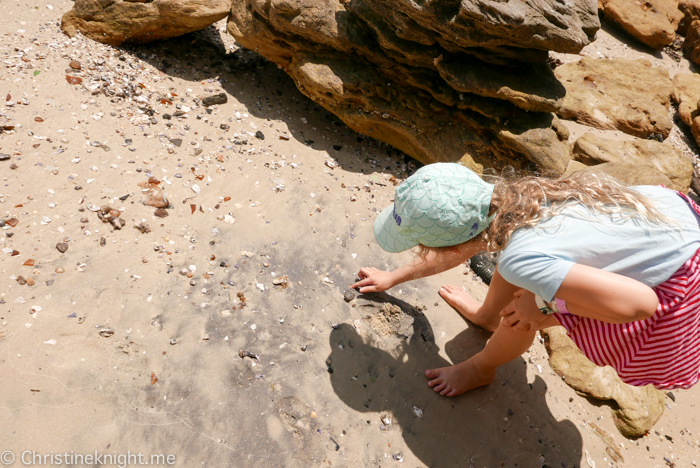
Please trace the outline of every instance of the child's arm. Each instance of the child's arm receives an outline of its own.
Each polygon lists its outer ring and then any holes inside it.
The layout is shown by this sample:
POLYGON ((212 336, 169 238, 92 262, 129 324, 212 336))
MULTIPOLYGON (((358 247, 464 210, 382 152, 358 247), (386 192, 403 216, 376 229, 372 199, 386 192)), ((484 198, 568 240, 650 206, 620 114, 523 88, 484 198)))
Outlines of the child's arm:
POLYGON ((626 323, 648 319, 655 313, 659 303, 655 292, 649 287, 636 280, 620 275, 584 265, 575 264, 568 273, 555 296, 566 301, 569 312, 575 315, 596 319, 609 323, 626 323))
MULTIPOLYGON (((631 278, 584 265, 575 264, 566 276, 555 296, 566 301, 567 310, 575 315, 594 319, 613 324, 627 323, 646 319, 652 316, 658 307, 658 298, 651 288, 631 278)), ((516 296, 516 300, 501 312, 503 325, 520 329, 537 329, 537 325, 548 316, 541 313, 535 304, 534 295, 528 291, 516 296)))
POLYGON ((361 280, 351 285, 350 288, 359 288, 359 292, 364 293, 384 291, 404 282, 437 274, 455 267, 464 262, 482 250, 484 246, 480 243, 474 242, 467 242, 450 248, 430 249, 425 259, 417 257, 405 265, 393 271, 389 272, 367 267, 361 269, 358 274, 361 280))

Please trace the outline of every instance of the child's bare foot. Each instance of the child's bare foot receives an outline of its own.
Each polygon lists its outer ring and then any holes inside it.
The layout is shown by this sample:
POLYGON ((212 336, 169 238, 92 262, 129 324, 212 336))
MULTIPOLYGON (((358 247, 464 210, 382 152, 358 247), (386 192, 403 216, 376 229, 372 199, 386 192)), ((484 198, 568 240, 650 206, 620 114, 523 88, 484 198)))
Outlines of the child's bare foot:
POLYGON ((482 317, 477 314, 481 304, 473 298, 465 291, 461 288, 450 285, 444 285, 438 292, 450 305, 471 322, 480 327, 492 332, 496 330, 500 322, 501 318, 498 314, 492 317, 482 317))
POLYGON ((478 387, 490 384, 495 379, 495 369, 482 369, 474 363, 474 356, 468 360, 459 364, 453 366, 436 369, 425 370, 425 374, 430 380, 428 385, 441 395, 449 397, 455 396, 478 387))

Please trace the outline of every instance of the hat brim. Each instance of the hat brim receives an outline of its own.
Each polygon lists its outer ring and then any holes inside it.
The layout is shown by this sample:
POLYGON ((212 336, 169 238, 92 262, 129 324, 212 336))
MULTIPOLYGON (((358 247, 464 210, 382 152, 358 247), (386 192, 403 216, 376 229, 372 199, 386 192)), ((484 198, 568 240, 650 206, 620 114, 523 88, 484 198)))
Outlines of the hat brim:
POLYGON ((391 253, 396 253, 408 250, 420 244, 417 240, 411 239, 401 234, 398 229, 398 226, 392 214, 395 206, 392 204, 380 213, 374 224, 374 229, 375 239, 382 249, 391 253))

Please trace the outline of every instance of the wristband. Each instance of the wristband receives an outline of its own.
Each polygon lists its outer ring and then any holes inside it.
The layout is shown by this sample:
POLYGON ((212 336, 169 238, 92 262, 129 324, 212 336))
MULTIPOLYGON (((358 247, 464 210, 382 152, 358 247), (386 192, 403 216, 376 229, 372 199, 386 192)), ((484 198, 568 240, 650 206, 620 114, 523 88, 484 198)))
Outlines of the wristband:
POLYGON ((570 314, 566 305, 566 303, 563 299, 555 298, 554 302, 555 302, 558 312, 562 314, 570 314))
POLYGON ((553 301, 550 303, 545 302, 539 295, 535 295, 535 301, 537 306, 541 312, 545 315, 550 315, 558 312, 556 301, 553 301))

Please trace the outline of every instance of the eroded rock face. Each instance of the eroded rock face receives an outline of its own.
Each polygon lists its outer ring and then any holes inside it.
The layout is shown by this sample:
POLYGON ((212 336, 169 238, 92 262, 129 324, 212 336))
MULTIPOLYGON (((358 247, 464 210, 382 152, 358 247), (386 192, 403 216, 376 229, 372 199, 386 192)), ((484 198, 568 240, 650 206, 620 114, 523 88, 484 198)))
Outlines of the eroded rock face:
POLYGON ((116 46, 125 42, 139 44, 172 37, 203 29, 227 16, 230 10, 231 0, 76 0, 72 9, 62 17, 62 30, 71 37, 79 31, 86 36, 96 41, 116 46))
POLYGON ((566 96, 558 114, 562 118, 576 121, 586 125, 608 130, 619 130, 634 136, 646 138, 653 134, 659 134, 666 138, 674 125, 668 115, 672 84, 667 70, 653 66, 646 60, 606 59, 592 59, 584 56, 580 61, 565 64, 555 69, 555 75, 566 89, 566 96))
POLYGON ((646 434, 661 417, 664 410, 664 394, 650 385, 642 387, 631 386, 621 381, 611 366, 598 367, 587 358, 567 335, 564 327, 552 327, 540 331, 545 340, 545 345, 549 355, 549 363, 553 370, 562 377, 567 384, 581 395, 605 401, 612 400, 618 405, 612 409, 612 416, 618 430, 627 437, 636 437, 646 434))
POLYGON ((678 106, 678 111, 682 121, 687 125, 691 126, 694 120, 698 115, 698 101, 700 101, 700 75, 696 74, 682 73, 677 73, 673 79, 673 100, 678 106))
MULTIPOLYGON (((674 101, 678 104, 679 115, 684 123, 690 126, 693 135, 696 141, 700 145, 700 75, 694 74, 678 74, 674 77, 673 84, 674 87, 673 96, 674 101)), ((700 24, 700 21, 694 23, 700 24)))
POLYGON ((629 34, 641 42, 657 49, 661 49, 674 40, 676 30, 684 14, 678 9, 678 0, 600 0, 600 4, 605 15, 616 23, 629 34))
POLYGON ((292 76, 303 93, 336 115, 354 130, 386 142, 425 163, 441 161, 461 161, 475 170, 506 165, 522 167, 533 163, 556 176, 566 169, 570 156, 569 148, 552 128, 554 112, 562 105, 565 92, 546 63, 547 51, 577 52, 591 40, 599 26, 595 1, 549 1, 515 0, 505 3, 474 0, 448 4, 444 2, 410 2, 403 0, 352 0, 345 2, 326 0, 234 0, 227 29, 241 45, 257 52, 278 65, 292 76))
POLYGON ((684 52, 688 59, 699 65, 700 63, 700 20, 694 20, 688 27, 685 39, 682 46, 684 52))
POLYGON ((689 25, 695 20, 700 19, 700 0, 681 0, 678 5, 678 9, 683 13, 683 17, 679 23, 677 32, 685 37, 689 25))
POLYGON ((692 161, 669 144, 648 140, 637 139, 620 141, 607 139, 591 134, 586 134, 577 140, 573 148, 573 159, 587 166, 587 170, 603 172, 614 177, 623 184, 630 185, 657 185, 662 184, 672 189, 687 193, 689 189, 693 173, 692 161))

